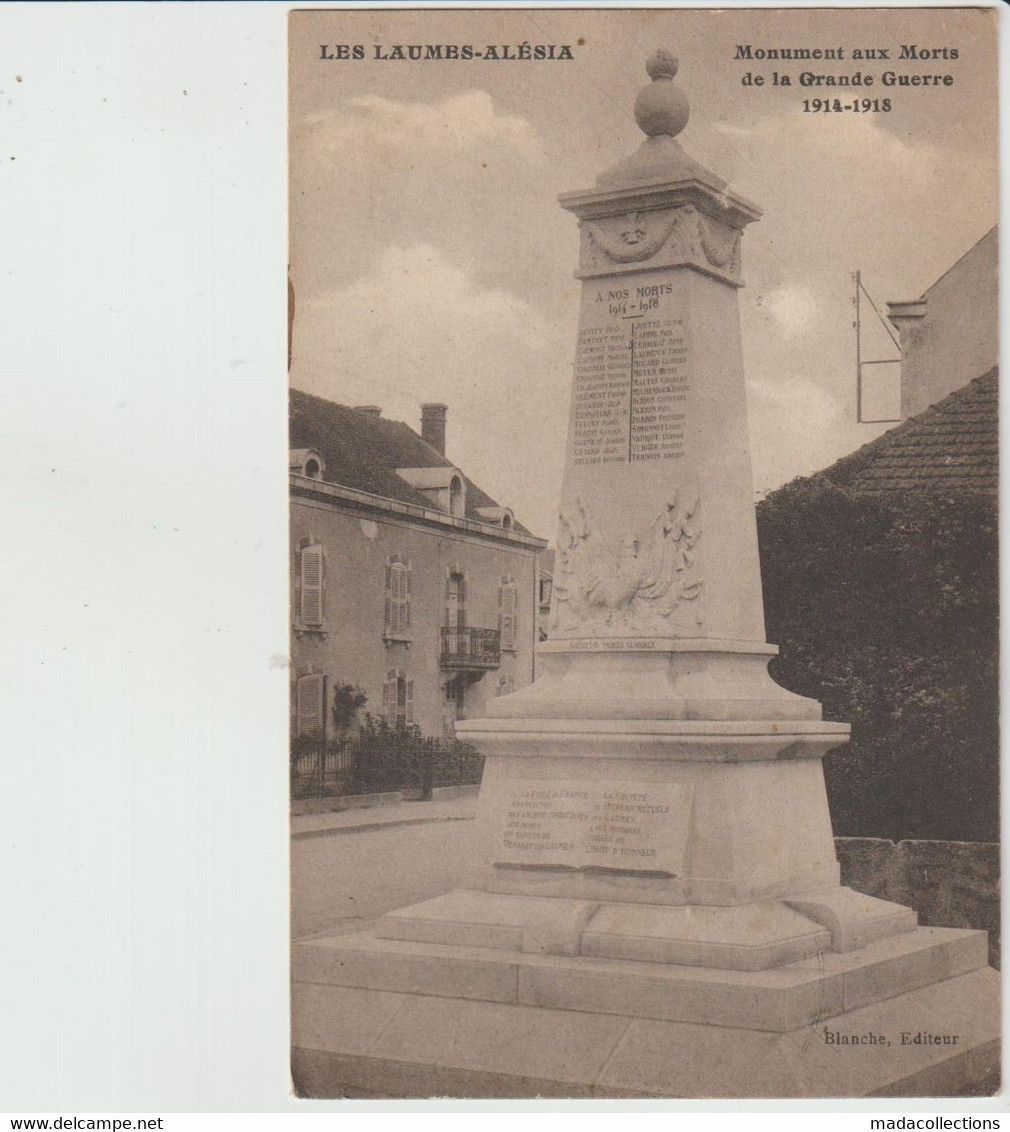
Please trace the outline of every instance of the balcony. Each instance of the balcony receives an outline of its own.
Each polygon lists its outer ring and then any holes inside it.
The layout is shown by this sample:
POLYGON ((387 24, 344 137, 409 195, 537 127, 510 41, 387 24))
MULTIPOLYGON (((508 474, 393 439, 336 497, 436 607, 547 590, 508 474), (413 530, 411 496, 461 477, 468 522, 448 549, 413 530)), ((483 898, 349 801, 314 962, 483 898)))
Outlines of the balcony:
POLYGON ((447 669, 484 671, 500 667, 500 630, 468 627, 464 628, 451 628, 441 627, 440 667, 447 669))

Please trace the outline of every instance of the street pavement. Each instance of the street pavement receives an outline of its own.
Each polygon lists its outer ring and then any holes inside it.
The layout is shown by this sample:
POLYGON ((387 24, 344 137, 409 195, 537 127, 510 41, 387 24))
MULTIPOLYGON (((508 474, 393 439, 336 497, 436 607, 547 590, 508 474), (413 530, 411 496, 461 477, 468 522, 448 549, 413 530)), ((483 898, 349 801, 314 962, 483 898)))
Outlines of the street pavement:
POLYGON ((460 886, 471 856, 470 843, 474 829, 475 797, 443 802, 412 803, 325 815, 306 816, 293 819, 291 849, 292 934, 296 938, 338 930, 356 931, 385 911, 424 900, 460 886), (331 821, 330 827, 320 823, 319 818, 331 821))

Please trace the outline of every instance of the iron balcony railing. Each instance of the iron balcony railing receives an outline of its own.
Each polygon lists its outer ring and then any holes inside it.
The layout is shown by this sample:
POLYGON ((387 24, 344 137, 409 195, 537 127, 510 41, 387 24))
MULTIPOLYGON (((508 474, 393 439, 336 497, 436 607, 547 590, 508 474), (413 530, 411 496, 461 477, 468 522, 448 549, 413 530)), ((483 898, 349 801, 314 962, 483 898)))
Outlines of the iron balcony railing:
POLYGON ((496 629, 467 627, 463 628, 451 628, 441 627, 440 666, 444 668, 471 669, 491 669, 500 666, 500 632, 496 629))

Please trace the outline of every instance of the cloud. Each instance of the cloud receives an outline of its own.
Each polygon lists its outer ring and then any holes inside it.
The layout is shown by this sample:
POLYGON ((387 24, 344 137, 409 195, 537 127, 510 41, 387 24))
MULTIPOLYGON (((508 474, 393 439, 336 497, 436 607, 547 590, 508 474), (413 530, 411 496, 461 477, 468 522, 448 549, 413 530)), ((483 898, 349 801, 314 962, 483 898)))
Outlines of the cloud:
POLYGON ((402 102, 371 94, 353 98, 335 109, 309 116, 297 127, 292 153, 292 180, 307 198, 298 207, 292 233, 292 259, 298 296, 308 298, 370 274, 381 247, 426 244, 440 248, 451 261, 463 266, 475 278, 494 281, 517 294, 545 293, 562 253, 555 228, 544 220, 558 209, 545 185, 546 143, 526 118, 503 111, 487 91, 467 90, 429 102, 402 102), (552 235, 539 241, 528 238, 547 227, 552 235))
POLYGON ((503 349, 538 352, 546 347, 550 331, 537 310, 507 291, 476 286, 463 271, 451 264, 438 249, 424 243, 408 247, 388 246, 381 253, 371 274, 359 281, 311 299, 301 311, 299 355, 328 359, 327 370, 331 367, 352 385, 361 380, 373 389, 384 387, 393 395, 403 388, 405 373, 425 372, 428 381, 441 385, 456 380, 452 371, 487 368, 488 357, 503 349))
POLYGON ((499 113, 487 91, 470 90, 445 97, 433 103, 396 101, 376 95, 353 97, 341 109, 309 115, 305 122, 309 144, 316 152, 338 154, 345 159, 385 164, 390 154, 397 154, 407 161, 415 153, 439 159, 472 160, 475 151, 507 152, 535 164, 540 164, 545 158, 544 145, 535 128, 521 116, 499 113))
POLYGON ((991 224, 996 212, 996 186, 987 155, 950 146, 938 147, 917 137, 902 137, 879 123, 872 114, 835 113, 827 129, 822 116, 801 114, 792 109, 764 117, 748 130, 718 125, 714 131, 724 143, 715 167, 734 178, 742 194, 762 205, 766 213, 749 240, 762 254, 751 258, 756 264, 781 264, 791 275, 806 268, 821 272, 860 269, 883 278, 898 278, 905 264, 912 263, 921 279, 912 285, 922 290, 963 253, 991 224), (970 194, 963 193, 966 183, 978 187, 970 194))
POLYGON ((785 339, 789 340, 799 336, 816 332, 818 325, 819 303, 811 290, 801 285, 794 284, 779 287, 772 290, 760 300, 777 323, 785 339))
POLYGON ((449 404, 448 454, 470 477, 535 530, 552 528, 563 457, 563 423, 566 416, 572 351, 571 325, 555 325, 534 306, 503 288, 482 286, 433 245, 386 246, 367 276, 298 305, 292 384, 341 403, 378 403, 386 415, 418 427, 420 403, 439 400, 449 404), (530 469, 505 455, 516 450, 539 455, 533 491, 530 469))
POLYGON ((789 479, 821 469, 842 453, 836 449, 836 441, 844 421, 844 406, 815 381, 799 376, 790 376, 780 380, 747 380, 749 422, 752 438, 754 485, 762 493, 789 479))

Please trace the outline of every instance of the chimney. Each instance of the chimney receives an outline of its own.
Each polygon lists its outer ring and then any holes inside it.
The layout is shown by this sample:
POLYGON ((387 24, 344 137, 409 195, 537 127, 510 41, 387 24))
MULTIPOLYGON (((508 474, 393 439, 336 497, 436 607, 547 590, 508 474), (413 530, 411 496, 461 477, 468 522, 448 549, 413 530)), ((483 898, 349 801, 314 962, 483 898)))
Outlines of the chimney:
POLYGON ((354 410, 365 415, 373 418, 377 418, 381 417, 381 407, 374 405, 361 405, 359 406, 353 406, 354 410))
POLYGON ((421 433, 422 439, 438 451, 441 456, 445 457, 447 404, 439 403, 425 403, 421 405, 422 415, 421 433))

